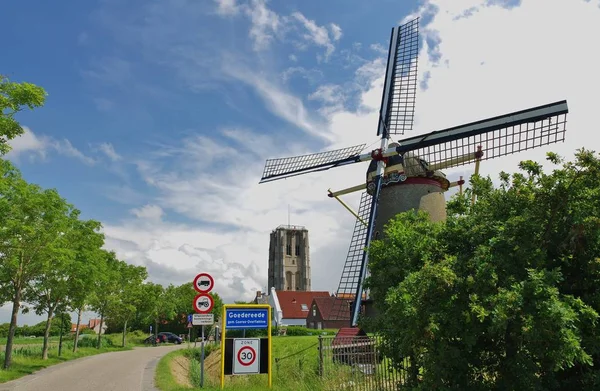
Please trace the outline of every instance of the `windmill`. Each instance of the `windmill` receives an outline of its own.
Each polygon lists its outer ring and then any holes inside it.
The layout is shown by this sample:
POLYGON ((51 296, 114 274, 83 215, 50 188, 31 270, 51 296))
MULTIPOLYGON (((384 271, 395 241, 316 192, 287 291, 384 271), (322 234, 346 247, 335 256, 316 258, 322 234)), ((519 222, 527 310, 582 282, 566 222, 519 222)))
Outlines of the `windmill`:
POLYGON ((358 213, 342 203, 356 218, 355 227, 336 297, 350 297, 353 301, 349 320, 351 328, 356 326, 362 303, 366 297, 362 283, 367 275, 368 255, 366 251, 372 239, 383 232, 382 227, 398 213, 412 209, 426 209, 434 220, 445 220, 445 202, 443 193, 452 185, 462 185, 462 180, 450 184, 442 170, 476 162, 477 170, 480 161, 495 158, 562 141, 566 130, 567 101, 560 101, 404 139, 390 143, 391 135, 401 135, 412 129, 417 85, 418 18, 392 29, 381 105, 377 126, 377 136, 381 136, 380 147, 371 151, 363 152, 366 144, 300 156, 267 160, 260 183, 362 162, 370 161, 365 183, 335 192, 329 191, 329 196, 338 199, 341 195, 363 190, 358 213))

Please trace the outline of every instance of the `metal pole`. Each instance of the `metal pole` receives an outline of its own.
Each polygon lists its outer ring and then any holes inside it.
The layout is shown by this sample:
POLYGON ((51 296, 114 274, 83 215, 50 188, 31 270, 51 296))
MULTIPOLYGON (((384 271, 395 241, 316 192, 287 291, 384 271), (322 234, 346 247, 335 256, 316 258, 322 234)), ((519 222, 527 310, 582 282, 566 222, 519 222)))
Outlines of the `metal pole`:
POLYGON ((201 345, 201 364, 200 381, 200 385, 201 389, 203 387, 204 373, 204 325, 201 326, 202 332, 201 338, 202 336, 201 345))
POLYGON ((188 328, 188 339, 187 343, 188 349, 190 348, 191 340, 191 329, 193 328, 188 328))
POLYGON ((318 338, 319 346, 319 376, 323 378, 323 339, 321 335, 320 334, 318 338))

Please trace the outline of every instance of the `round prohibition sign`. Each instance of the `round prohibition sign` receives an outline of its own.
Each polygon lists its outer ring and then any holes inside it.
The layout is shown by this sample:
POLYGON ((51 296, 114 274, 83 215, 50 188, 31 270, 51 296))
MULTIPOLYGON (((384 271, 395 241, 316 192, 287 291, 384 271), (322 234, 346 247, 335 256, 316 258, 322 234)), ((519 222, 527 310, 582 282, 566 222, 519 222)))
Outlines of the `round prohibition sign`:
POLYGON ((210 274, 206 273, 200 273, 194 278, 193 285, 195 290, 200 293, 208 293, 213 289, 214 285, 214 279, 210 274))
POLYGON ((196 295, 194 299, 193 304, 194 308, 197 313, 204 314, 209 313, 212 309, 214 305, 214 301, 210 295, 205 293, 201 293, 196 295))
POLYGON ((237 355, 237 359, 240 364, 244 366, 249 366, 253 364, 256 359, 256 352, 254 348, 250 346, 244 346, 239 350, 237 355))

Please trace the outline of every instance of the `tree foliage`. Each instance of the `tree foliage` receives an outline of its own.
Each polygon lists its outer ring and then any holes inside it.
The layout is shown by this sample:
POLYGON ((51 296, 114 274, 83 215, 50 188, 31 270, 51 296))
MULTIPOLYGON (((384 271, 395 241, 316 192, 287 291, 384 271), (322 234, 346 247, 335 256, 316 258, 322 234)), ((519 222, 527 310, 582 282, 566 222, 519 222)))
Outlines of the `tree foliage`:
POLYGON ((367 282, 379 313, 372 321, 382 332, 388 342, 385 349, 399 367, 406 357, 410 364, 410 383, 416 389, 497 390, 551 390, 596 389, 600 388, 600 341, 597 337, 600 306, 600 160, 594 152, 579 150, 573 162, 565 162, 555 154, 548 154, 548 161, 559 166, 549 173, 544 173, 540 164, 530 161, 521 162, 518 174, 501 173, 499 187, 495 189, 490 178, 473 177, 472 184, 478 199, 474 206, 470 206, 470 192, 455 197, 448 205, 447 222, 431 223, 424 212, 401 214, 388 224, 384 240, 374 241, 370 249, 370 277, 367 282))
POLYGON ((4 76, 0 75, 0 155, 6 154, 10 149, 8 141, 22 134, 24 130, 14 117, 17 113, 21 111, 26 107, 32 109, 42 106, 45 101, 46 93, 44 89, 31 83, 23 82, 21 83, 13 82, 4 76))

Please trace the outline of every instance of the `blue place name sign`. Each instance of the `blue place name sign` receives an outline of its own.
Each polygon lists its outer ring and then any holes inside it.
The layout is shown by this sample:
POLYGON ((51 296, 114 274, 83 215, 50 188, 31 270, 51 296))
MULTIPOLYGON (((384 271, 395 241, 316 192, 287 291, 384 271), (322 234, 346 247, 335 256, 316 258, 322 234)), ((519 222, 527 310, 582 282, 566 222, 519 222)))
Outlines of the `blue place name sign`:
POLYGON ((256 309, 250 309, 226 308, 226 329, 259 329, 268 328, 269 321, 268 313, 268 309, 264 308, 256 309))

